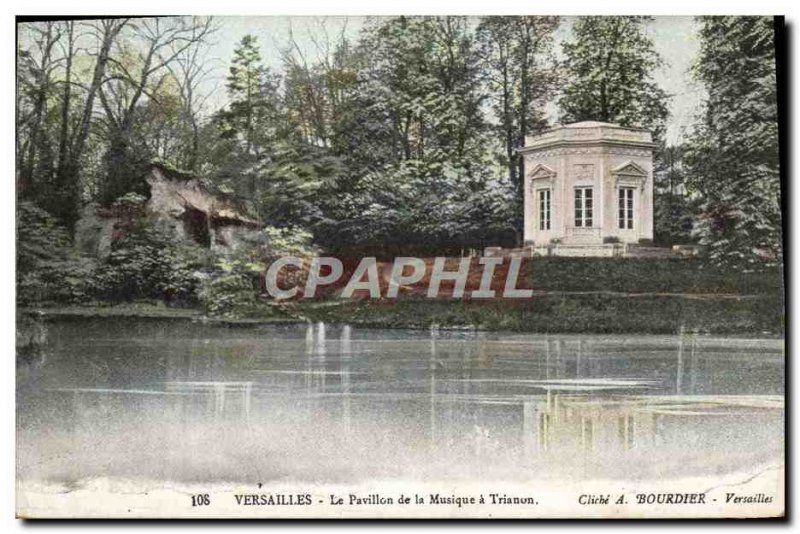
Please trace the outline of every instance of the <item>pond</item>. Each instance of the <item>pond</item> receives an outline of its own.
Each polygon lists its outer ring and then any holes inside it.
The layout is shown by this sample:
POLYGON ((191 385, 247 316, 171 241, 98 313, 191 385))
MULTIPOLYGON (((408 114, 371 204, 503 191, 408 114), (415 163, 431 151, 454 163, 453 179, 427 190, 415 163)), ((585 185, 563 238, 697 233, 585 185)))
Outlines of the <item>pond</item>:
POLYGON ((357 484, 376 479, 407 480, 660 479, 708 473, 718 475, 748 466, 783 464, 784 348, 782 339, 737 339, 693 335, 671 336, 570 336, 424 330, 373 330, 326 324, 263 326, 242 328, 185 321, 118 319, 59 319, 46 322, 46 341, 41 354, 17 359, 17 481, 71 485, 96 478, 181 482, 357 484))

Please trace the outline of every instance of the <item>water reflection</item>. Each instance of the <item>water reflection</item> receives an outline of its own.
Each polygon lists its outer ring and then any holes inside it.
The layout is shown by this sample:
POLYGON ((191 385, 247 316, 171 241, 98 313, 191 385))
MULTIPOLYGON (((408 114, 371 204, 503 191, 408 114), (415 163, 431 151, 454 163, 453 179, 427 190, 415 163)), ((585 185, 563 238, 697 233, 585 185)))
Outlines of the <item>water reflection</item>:
POLYGON ((22 478, 58 480, 100 476, 150 477, 173 480, 309 479, 319 481, 350 481, 380 477, 500 477, 504 478, 583 477, 666 477, 705 471, 717 473, 783 459, 783 344, 781 340, 716 339, 684 333, 680 336, 537 336, 478 332, 358 330, 346 325, 314 324, 246 329, 178 323, 87 321, 49 324, 47 356, 33 364, 18 361, 18 469, 22 478))

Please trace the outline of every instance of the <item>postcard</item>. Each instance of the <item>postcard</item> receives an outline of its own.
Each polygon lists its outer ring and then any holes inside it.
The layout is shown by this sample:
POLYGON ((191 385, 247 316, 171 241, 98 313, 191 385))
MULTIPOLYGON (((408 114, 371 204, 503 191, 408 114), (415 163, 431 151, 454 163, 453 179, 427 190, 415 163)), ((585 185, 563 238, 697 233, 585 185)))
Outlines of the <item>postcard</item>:
POLYGON ((16 513, 18 518, 483 518, 773 518, 785 516, 785 308, 782 186, 785 182, 785 32, 783 16, 408 16, 269 17, 265 16, 17 17, 16 30, 16 513))

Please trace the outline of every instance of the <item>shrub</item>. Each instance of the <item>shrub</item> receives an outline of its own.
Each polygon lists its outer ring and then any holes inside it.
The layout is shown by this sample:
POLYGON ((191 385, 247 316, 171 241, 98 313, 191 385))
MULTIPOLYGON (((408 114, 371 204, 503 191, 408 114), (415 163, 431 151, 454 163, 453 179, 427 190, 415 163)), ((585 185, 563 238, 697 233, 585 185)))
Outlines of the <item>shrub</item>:
POLYGON ((133 216, 142 214, 147 200, 145 196, 135 193, 128 193, 118 198, 112 205, 112 208, 119 212, 128 213, 133 216))
POLYGON ((285 228, 267 227, 263 231, 268 240, 268 246, 270 251, 270 255, 274 257, 289 255, 304 258, 312 256, 314 252, 311 242, 313 237, 311 233, 299 227, 287 227, 285 228))
POLYGON ((606 244, 615 244, 620 243, 620 241, 619 237, 615 236, 607 236, 603 238, 603 243, 606 244))
POLYGON ((17 207, 16 216, 17 268, 19 273, 30 272, 41 268, 44 264, 57 260, 64 260, 68 257, 71 245, 67 229, 59 225, 54 217, 44 210, 39 208, 31 202, 21 201, 17 207))
POLYGON ((243 310, 253 305, 256 301, 256 292, 253 286, 252 277, 245 273, 239 272, 228 272, 211 279, 203 283, 198 295, 200 301, 209 315, 235 316, 243 310))
POLYGON ((137 222, 125 236, 113 243, 111 253, 98 267, 95 278, 98 294, 102 298, 114 301, 126 301, 153 298, 161 299, 170 304, 188 303, 196 300, 196 292, 199 280, 196 271, 207 264, 206 251, 195 245, 174 243, 175 237, 168 231, 151 221, 144 219, 137 222))
POLYGON ((17 247, 17 303, 24 305, 33 305, 47 303, 70 303, 81 302, 91 299, 93 291, 92 274, 95 264, 92 259, 82 257, 74 251, 67 229, 60 225, 52 215, 29 202, 23 201, 18 204, 16 213, 17 247))
POLYGON ((20 304, 29 305, 48 303, 68 304, 86 302, 92 300, 95 290, 93 277, 96 264, 92 259, 74 256, 65 261, 52 262, 40 269, 18 274, 17 285, 17 300, 20 304))

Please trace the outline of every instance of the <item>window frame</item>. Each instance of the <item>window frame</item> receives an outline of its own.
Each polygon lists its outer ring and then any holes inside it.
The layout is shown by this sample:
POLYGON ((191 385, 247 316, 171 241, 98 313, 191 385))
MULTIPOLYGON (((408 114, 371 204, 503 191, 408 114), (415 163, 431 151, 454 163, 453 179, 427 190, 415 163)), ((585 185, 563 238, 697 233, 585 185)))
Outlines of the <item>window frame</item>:
POLYGON ((535 191, 537 192, 538 226, 539 231, 549 231, 552 227, 552 188, 540 188, 535 191))
POLYGON ((575 228, 593 228, 594 216, 594 203, 593 186, 580 186, 574 188, 574 215, 573 220, 575 228))
POLYGON ((633 230, 635 226, 634 222, 635 206, 635 187, 625 186, 620 186, 618 189, 617 201, 618 229, 623 230, 633 230))

